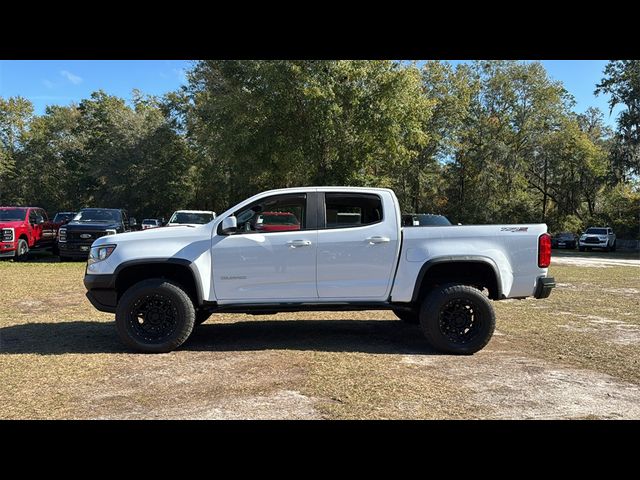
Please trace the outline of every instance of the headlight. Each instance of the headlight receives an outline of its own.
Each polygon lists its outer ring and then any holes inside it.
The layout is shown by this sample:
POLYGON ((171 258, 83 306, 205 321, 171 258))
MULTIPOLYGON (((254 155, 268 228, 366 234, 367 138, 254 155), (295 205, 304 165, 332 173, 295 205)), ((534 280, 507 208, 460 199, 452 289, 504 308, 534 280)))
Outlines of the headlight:
POLYGON ((109 257, 116 247, 116 245, 103 245, 99 246, 90 248, 90 253, 88 259, 88 264, 90 265, 104 260, 109 257))
POLYGON ((105 236, 108 235, 113 235, 117 233, 115 229, 108 229, 106 230, 105 231, 105 236))
POLYGON ((1 241, 8 242, 13 242, 14 240, 14 229, 12 228, 3 228, 2 230, 1 228, 2 237, 1 241))
POLYGON ((60 228, 58 232, 58 241, 61 242, 66 242, 66 237, 67 229, 65 228, 60 228))

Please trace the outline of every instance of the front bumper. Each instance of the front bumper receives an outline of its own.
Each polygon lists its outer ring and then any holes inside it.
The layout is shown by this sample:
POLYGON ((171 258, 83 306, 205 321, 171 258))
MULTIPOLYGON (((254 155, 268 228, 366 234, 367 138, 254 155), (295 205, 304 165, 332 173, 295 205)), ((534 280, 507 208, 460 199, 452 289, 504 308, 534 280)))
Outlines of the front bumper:
POLYGON ((101 275, 89 274, 85 274, 84 280, 84 284, 87 290, 86 296, 94 307, 98 310, 109 313, 115 313, 117 302, 117 292, 115 288, 115 276, 111 274, 101 275))
POLYGON ((59 254, 63 256, 78 258, 88 258, 90 250, 92 243, 82 243, 58 242, 58 246, 59 254))
POLYGON ((547 298, 550 294, 552 289, 556 287, 555 279, 552 277, 540 277, 537 281, 536 287, 534 293, 534 297, 538 299, 547 298))
POLYGON ((0 241, 0 258, 5 258, 14 257, 17 249, 16 242, 12 241, 0 241))

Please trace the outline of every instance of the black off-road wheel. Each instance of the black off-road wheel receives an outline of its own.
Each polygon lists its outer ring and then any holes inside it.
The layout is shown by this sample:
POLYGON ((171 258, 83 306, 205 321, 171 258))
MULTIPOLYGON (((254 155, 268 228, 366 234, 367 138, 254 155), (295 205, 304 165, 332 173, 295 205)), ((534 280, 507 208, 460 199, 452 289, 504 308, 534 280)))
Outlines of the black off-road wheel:
POLYGON ((116 311, 116 329, 123 343, 134 350, 147 353, 164 353, 172 351, 182 345, 187 339, 193 330, 195 322, 195 311, 194 306, 189 296, 182 287, 170 281, 158 278, 141 281, 135 284, 127 290, 119 301, 116 311))
POLYGON ((475 353, 485 347, 491 338, 495 329, 495 312, 488 298, 477 289, 469 286, 456 284, 448 284, 436 288, 427 295, 422 304, 420 312, 420 326, 429 344, 435 349, 444 353, 468 355, 475 353))
POLYGON ((393 312, 401 321, 405 323, 410 324, 416 325, 420 323, 419 316, 418 312, 412 310, 394 309, 393 312))
POLYGON ((18 245, 16 250, 15 261, 24 261, 28 258, 29 250, 28 244, 26 240, 21 238, 18 242, 18 245))

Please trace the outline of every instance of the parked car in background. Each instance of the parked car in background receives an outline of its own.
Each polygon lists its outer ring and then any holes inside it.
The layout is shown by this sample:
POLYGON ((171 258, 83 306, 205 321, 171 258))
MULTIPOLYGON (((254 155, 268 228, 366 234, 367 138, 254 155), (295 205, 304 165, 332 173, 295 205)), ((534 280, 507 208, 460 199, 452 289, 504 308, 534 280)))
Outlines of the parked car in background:
POLYGON ((256 216, 253 224, 254 226, 254 230, 260 232, 265 232, 288 231, 300 230, 300 223, 295 214, 288 212, 263 212, 256 216))
POLYGON ((59 212, 57 213, 56 213, 53 219, 53 223, 54 223, 60 226, 65 224, 72 220, 73 218, 77 213, 78 212, 59 212))
POLYGON ((442 215, 432 214, 402 214, 402 226, 445 226, 452 225, 448 218, 442 215))
POLYGON ((48 217, 45 211, 38 207, 24 207, 9 206, 0 208, 0 258, 14 258, 19 261, 26 258, 30 250, 45 249, 53 248, 58 227, 48 217))
POLYGON ((173 213, 166 226, 183 225, 199 225, 208 223, 215 218, 216 214, 212 211, 190 210, 178 210, 173 213))
POLYGON ((91 208, 85 208, 78 213, 71 222, 59 229, 57 243, 60 259, 65 260, 72 258, 87 258, 92 244, 97 239, 103 236, 130 231, 129 219, 125 210, 119 209, 91 208))
POLYGON ((579 251, 591 250, 593 248, 600 248, 606 251, 616 251, 616 236, 611 227, 590 227, 584 232, 583 232, 579 239, 579 251))
POLYGON ((136 218, 132 217, 130 217, 129 220, 129 227, 131 231, 139 231, 143 229, 141 224, 137 222, 136 218))
POLYGON ((156 228, 162 226, 161 221, 158 219, 143 219, 142 224, 141 222, 142 230, 144 230, 154 228, 156 228))
POLYGON ((574 234, 570 232, 562 232, 557 234, 552 237, 552 248, 557 248, 576 249, 578 241, 578 237, 574 234))

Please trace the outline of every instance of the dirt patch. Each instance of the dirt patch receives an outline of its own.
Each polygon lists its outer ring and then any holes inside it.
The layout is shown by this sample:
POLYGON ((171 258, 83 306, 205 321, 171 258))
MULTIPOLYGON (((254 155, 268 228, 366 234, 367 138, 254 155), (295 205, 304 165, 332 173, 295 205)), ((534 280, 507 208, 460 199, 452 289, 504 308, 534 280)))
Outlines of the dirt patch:
POLYGON ((596 334, 602 335, 607 341, 623 345, 630 345, 640 343, 640 325, 632 324, 619 320, 593 315, 582 315, 571 312, 562 311, 557 314, 580 318, 580 321, 571 321, 567 324, 561 325, 561 328, 577 332, 596 334))
POLYGON ((552 264, 569 265, 585 267, 589 267, 608 268, 618 266, 623 266, 640 267, 640 260, 630 259, 617 259, 593 257, 564 257, 553 255, 552 260, 552 264))
POLYGON ((491 409, 484 418, 505 419, 573 419, 586 417, 608 419, 640 419, 640 387, 634 384, 619 381, 613 377, 593 371, 554 366, 542 360, 514 355, 510 352, 491 352, 483 351, 471 357, 445 357, 435 356, 426 358, 404 357, 403 362, 418 365, 427 369, 436 369, 469 389, 475 403, 487 406, 491 409))

